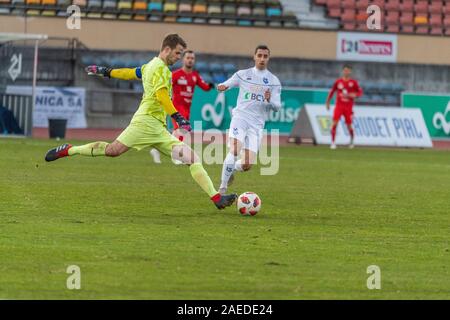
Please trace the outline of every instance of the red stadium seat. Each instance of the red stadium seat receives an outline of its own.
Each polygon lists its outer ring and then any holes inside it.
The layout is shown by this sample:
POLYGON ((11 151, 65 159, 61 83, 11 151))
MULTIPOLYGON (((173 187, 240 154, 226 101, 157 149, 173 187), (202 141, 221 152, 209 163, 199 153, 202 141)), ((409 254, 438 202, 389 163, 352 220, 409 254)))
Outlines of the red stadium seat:
POLYGON ((343 23, 343 29, 348 31, 352 31, 356 29, 355 23, 353 22, 347 22, 343 23))
POLYGON ((401 32, 404 33, 414 33, 414 26, 412 25, 406 25, 401 27, 401 32))
POLYGON ((439 27, 435 26, 437 27, 432 27, 430 33, 432 35, 441 35, 443 34, 443 30, 442 27, 439 27))
POLYGON ((356 18, 356 10, 352 9, 344 9, 344 11, 341 16, 341 21, 346 22, 354 22, 356 18))
POLYGON ((400 13, 397 11, 388 11, 386 16, 385 19, 387 25, 399 25, 399 21, 400 13))
POLYGON ((338 18, 341 17, 341 8, 329 8, 328 13, 329 16, 334 18, 338 18))
POLYGON ((429 32, 429 26, 427 25, 420 25, 422 26, 417 26, 415 32, 415 33, 420 34, 428 34, 429 32))
POLYGON ((376 5, 382 9, 384 9, 385 4, 385 0, 372 0, 370 3, 370 5, 376 5))
POLYGON ((413 25, 413 13, 411 12, 402 12, 400 19, 400 24, 403 25, 413 25))
POLYGON ((439 27, 443 25, 442 19, 442 15, 440 14, 431 14, 430 17, 430 25, 433 26, 439 26, 439 27))
POLYGON ((341 8, 341 1, 339 0, 327 0, 327 5, 329 9, 332 9, 341 8))
POLYGON ((431 3, 429 7, 429 12, 432 13, 441 14, 443 10, 443 6, 442 1, 431 1, 431 3))
POLYGON ((443 6, 443 11, 445 15, 450 15, 450 3, 446 3, 445 6, 444 8, 443 6))
POLYGON ((399 33, 400 29, 399 25, 397 24, 395 25, 387 25, 386 30, 384 31, 394 33, 399 33))
POLYGON ((398 11, 399 9, 400 4, 400 0, 390 0, 385 4, 385 8, 386 12, 398 11))
POLYGON ((408 11, 412 12, 414 9, 414 1, 412 0, 403 0, 399 7, 402 12, 408 11))
POLYGON ((343 0, 342 3, 342 8, 347 9, 355 9, 356 7, 356 0, 343 0))
POLYGON ((416 13, 428 13, 428 1, 426 0, 420 0, 414 5, 414 9, 416 13))
POLYGON ((356 8, 360 10, 366 10, 369 5, 369 0, 360 0, 356 2, 356 8))
POLYGON ((446 16, 444 19, 443 23, 445 27, 450 27, 450 16, 446 16))

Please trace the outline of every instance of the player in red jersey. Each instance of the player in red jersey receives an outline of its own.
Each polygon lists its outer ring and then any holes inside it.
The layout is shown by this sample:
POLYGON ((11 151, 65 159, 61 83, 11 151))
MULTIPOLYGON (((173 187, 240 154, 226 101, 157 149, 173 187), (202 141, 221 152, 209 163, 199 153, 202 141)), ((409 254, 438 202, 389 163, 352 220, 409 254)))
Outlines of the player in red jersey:
POLYGON ((349 147, 354 148, 353 140, 354 142, 354 132, 352 124, 354 99, 361 96, 363 92, 357 81, 354 79, 350 78, 352 71, 352 67, 349 65, 345 65, 342 72, 342 77, 336 80, 327 98, 326 103, 327 110, 330 110, 330 102, 334 94, 337 92, 337 97, 333 117, 333 121, 331 129, 331 149, 336 149, 335 139, 337 126, 341 117, 344 116, 347 127, 351 138, 349 147))

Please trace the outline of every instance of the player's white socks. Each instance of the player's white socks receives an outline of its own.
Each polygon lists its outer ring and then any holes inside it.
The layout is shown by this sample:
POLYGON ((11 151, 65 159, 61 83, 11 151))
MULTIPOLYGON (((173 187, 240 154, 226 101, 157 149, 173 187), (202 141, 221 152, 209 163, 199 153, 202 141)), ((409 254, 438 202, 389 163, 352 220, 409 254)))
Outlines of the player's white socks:
POLYGON ((238 159, 240 160, 236 161, 234 169, 237 171, 241 171, 240 172, 244 171, 242 167, 242 159, 238 159))
POLYGON ((150 151, 151 156, 153 157, 153 161, 158 164, 160 164, 161 163, 160 154, 158 150, 153 148, 150 151))
POLYGON ((235 165, 237 158, 238 157, 233 155, 235 154, 229 153, 228 153, 224 161, 222 172, 222 175, 220 188, 227 188, 229 180, 235 169, 235 165))

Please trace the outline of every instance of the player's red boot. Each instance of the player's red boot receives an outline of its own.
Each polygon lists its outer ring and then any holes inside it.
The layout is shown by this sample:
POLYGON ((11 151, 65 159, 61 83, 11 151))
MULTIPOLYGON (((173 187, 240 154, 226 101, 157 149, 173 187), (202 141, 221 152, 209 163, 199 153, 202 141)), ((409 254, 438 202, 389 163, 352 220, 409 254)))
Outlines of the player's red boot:
POLYGON ((211 199, 219 210, 227 207, 232 205, 237 198, 237 194, 223 195, 222 195, 219 193, 218 193, 212 197, 211 198, 211 199))
POLYGON ((60 158, 68 156, 68 150, 73 146, 69 144, 65 144, 49 150, 46 155, 44 159, 48 162, 56 160, 60 158))

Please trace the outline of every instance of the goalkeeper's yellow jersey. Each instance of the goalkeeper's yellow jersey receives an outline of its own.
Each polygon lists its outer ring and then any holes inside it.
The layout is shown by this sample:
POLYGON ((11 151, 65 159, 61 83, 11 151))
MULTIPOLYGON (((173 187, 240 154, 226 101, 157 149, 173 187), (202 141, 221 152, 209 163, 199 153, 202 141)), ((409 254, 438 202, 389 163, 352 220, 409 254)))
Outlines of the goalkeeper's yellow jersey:
POLYGON ((155 57, 149 62, 141 67, 142 77, 142 82, 144 90, 143 97, 139 107, 134 116, 135 117, 141 115, 150 115, 166 124, 166 117, 167 115, 163 108, 162 104, 157 100, 156 93, 160 88, 167 88, 170 96, 172 95, 172 73, 166 64, 159 57, 155 57))

